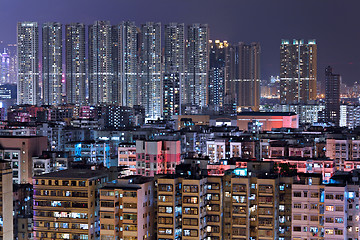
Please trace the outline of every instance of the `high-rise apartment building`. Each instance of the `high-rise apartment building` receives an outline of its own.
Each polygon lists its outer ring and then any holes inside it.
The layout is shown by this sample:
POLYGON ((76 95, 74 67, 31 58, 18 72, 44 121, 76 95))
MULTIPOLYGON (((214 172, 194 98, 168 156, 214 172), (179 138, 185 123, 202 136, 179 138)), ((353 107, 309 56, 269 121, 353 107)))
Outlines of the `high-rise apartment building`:
POLYGON ((312 100, 316 100, 317 62, 317 46, 315 40, 309 40, 306 44, 303 39, 299 40, 294 39, 292 43, 288 40, 282 40, 280 48, 280 99, 282 104, 301 103, 306 103, 312 100))
POLYGON ((0 239, 14 239, 13 216, 13 188, 12 173, 11 162, 2 160, 0 162, 0 179, 1 177, 0 186, 1 186, 0 191, 0 220, 1 218, 0 227, 0 239))
POLYGON ((340 84, 341 78, 339 74, 333 74, 332 69, 329 65, 325 70, 325 83, 326 87, 325 96, 325 107, 326 117, 327 121, 332 122, 337 125, 339 125, 340 117, 340 84))
POLYGON ((180 82, 181 82, 179 73, 165 73, 163 77, 163 118, 169 120, 174 115, 179 115, 180 113, 180 93, 181 89, 180 82))
POLYGON ((123 22, 113 27, 113 54, 115 81, 116 82, 115 86, 116 90, 114 93, 117 94, 118 103, 123 106, 133 107, 133 106, 138 104, 138 93, 140 89, 139 85, 138 76, 138 30, 134 22, 126 21, 128 22, 123 22))
POLYGON ((249 45, 242 43, 242 42, 238 44, 238 67, 238 76, 235 82, 235 96, 236 102, 238 107, 242 107, 251 108, 258 111, 260 102, 260 43, 252 43, 249 45))
POLYGON ((106 21, 97 21, 92 25, 90 25, 88 33, 89 37, 89 43, 88 41, 89 49, 88 53, 89 59, 89 100, 90 104, 110 104, 117 101, 116 96, 114 96, 114 77, 112 55, 112 31, 111 27, 110 22, 106 21))
POLYGON ((182 103, 195 106, 203 107, 207 106, 208 102, 208 81, 209 59, 209 28, 207 24, 193 24, 188 27, 187 31, 186 54, 186 69, 185 90, 182 97, 182 103))
POLYGON ((115 128, 113 129, 129 127, 134 125, 135 121, 135 113, 134 109, 129 107, 116 105, 110 105, 102 107, 102 115, 104 118, 104 126, 107 128, 115 128))
POLYGON ((76 104, 80 105, 85 104, 86 100, 86 77, 85 42, 85 25, 81 23, 73 23, 65 26, 65 52, 66 74, 66 103, 76 104))
POLYGON ((183 23, 170 23, 165 25, 165 37, 164 56, 164 60, 163 93, 163 115, 165 119, 170 119, 172 115, 176 115, 180 114, 181 109, 182 97, 185 87, 185 80, 184 82, 185 74, 185 34, 184 36, 185 29, 183 23))
POLYGON ((6 84, 10 83, 10 57, 5 48, 3 53, 0 53, 0 84, 6 84))
POLYGON ((141 104, 145 109, 145 113, 147 118, 152 119, 156 119, 162 117, 162 98, 161 77, 162 73, 161 68, 161 24, 159 23, 148 22, 141 25, 141 49, 140 64, 141 94, 141 104))
POLYGON ((108 173, 99 170, 75 169, 71 169, 40 175, 33 178, 34 197, 34 204, 33 208, 34 212, 34 240, 47 239, 99 239, 100 231, 99 219, 100 219, 99 213, 100 207, 98 189, 102 187, 108 180, 108 173))
MULTIPOLYGON (((7 44, 7 45, 4 49, 4 54, 6 51, 6 59, 7 57, 9 58, 8 63, 8 80, 6 83, 12 84, 16 84, 17 82, 17 71, 18 67, 17 60, 17 45, 15 44, 7 44)), ((1 58, 1 52, 0 54, 0 60, 1 58)), ((0 71, 0 77, 1 75, 1 69, 0 71)), ((7 66, 7 63, 4 65, 7 66)))
POLYGON ((27 104, 34 105, 39 104, 39 96, 40 91, 39 82, 39 53, 38 30, 38 23, 34 22, 19 22, 17 25, 17 37, 18 67, 17 94, 17 104, 27 104))
POLYGON ((17 52, 17 45, 15 44, 8 44, 7 48, 10 55, 10 60, 9 73, 10 77, 9 82, 12 84, 16 84, 17 82, 18 64, 17 59, 18 61, 17 52))
POLYGON ((62 60, 63 55, 62 52, 62 24, 55 22, 50 22, 44 24, 42 28, 42 69, 43 103, 46 105, 60 105, 62 102, 62 75, 63 71, 62 60))
POLYGON ((164 70, 165 74, 170 73, 178 73, 182 78, 184 73, 185 57, 185 42, 184 31, 185 31, 183 23, 170 23, 165 25, 165 35, 164 58, 164 62, 165 68, 164 70))
POLYGON ((225 97, 225 87, 228 81, 229 75, 229 60, 228 49, 229 45, 226 41, 222 42, 218 40, 213 41, 209 39, 209 77, 208 92, 209 106, 213 107, 217 111, 224 105, 225 97))
POLYGON ((182 95, 185 89, 185 80, 184 82, 185 74, 185 28, 183 23, 170 23, 165 25, 164 60, 164 72, 163 81, 164 95, 163 99, 164 103, 163 109, 164 113, 164 118, 168 118, 174 115, 180 114, 181 108, 182 99, 182 95), (174 89, 179 90, 176 94, 173 90, 174 89))
POLYGON ((229 60, 229 78, 227 82, 226 83, 225 88, 226 102, 232 104, 236 103, 236 96, 235 87, 237 82, 238 76, 238 69, 239 71, 238 64, 238 48, 236 44, 229 44, 228 50, 229 60))

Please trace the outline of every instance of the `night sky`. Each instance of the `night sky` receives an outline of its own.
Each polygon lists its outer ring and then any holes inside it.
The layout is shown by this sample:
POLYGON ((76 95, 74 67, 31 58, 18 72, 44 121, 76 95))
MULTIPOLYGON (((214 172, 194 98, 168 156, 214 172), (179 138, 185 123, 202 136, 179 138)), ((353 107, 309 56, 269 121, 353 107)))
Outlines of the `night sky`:
POLYGON ((272 75, 279 75, 279 47, 281 38, 298 38, 309 39, 316 38, 318 45, 318 79, 323 80, 324 70, 327 65, 333 66, 335 72, 341 74, 344 82, 351 84, 356 81, 360 81, 359 73, 360 69, 360 0, 216 0, 89 0, 0 0, 0 41, 7 43, 16 43, 16 22, 21 21, 37 21, 41 23, 48 21, 57 21, 62 23, 81 22, 88 24, 92 23, 96 20, 110 20, 113 25, 125 20, 135 21, 138 26, 147 21, 159 21, 163 24, 170 22, 199 23, 208 23, 210 27, 210 38, 236 42, 241 41, 249 43, 253 41, 260 42, 262 49, 261 63, 262 79, 267 79, 272 75))

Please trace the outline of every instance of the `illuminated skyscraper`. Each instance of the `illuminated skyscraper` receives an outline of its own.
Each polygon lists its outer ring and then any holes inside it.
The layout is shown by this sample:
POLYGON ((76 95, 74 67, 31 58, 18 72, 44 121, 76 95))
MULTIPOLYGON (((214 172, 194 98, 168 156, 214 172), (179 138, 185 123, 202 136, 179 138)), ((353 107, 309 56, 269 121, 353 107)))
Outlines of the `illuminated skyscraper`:
POLYGON ((209 42, 210 47, 209 58, 209 83, 208 87, 209 101, 209 106, 213 107, 217 111, 224 105, 225 91, 225 87, 227 83, 229 76, 229 53, 228 55, 229 48, 227 41, 221 42, 218 40, 212 41, 211 39, 209 42))
POLYGON ((9 83, 12 84, 17 84, 18 63, 17 62, 17 45, 15 44, 8 44, 6 48, 6 52, 8 53, 10 58, 9 69, 9 83))
POLYGON ((332 69, 329 65, 325 70, 325 83, 326 87, 325 96, 325 106, 326 120, 334 123, 339 126, 340 116, 340 86, 341 76, 338 74, 333 74, 332 69))
POLYGON ((10 57, 6 50, 5 48, 3 53, 0 53, 0 84, 5 84, 9 83, 10 79, 10 57))
POLYGON ((237 101, 237 107, 246 107, 251 108, 258 111, 260 102, 260 43, 251 43, 249 46, 241 42, 238 45, 238 77, 235 83, 235 94, 237 101))
POLYGON ((209 59, 209 29, 207 24, 193 24, 188 27, 188 38, 186 44, 186 70, 185 91, 183 97, 183 103, 195 106, 203 107, 208 105, 208 81, 209 59))
POLYGON ((165 68, 165 73, 178 73, 182 75, 184 74, 185 53, 184 48, 185 48, 184 29, 184 23, 170 23, 165 26, 165 50, 164 54, 165 68))
POLYGON ((165 67, 163 79, 163 114, 165 119, 170 119, 172 115, 176 115, 180 114, 181 106, 181 92, 183 92, 185 88, 184 80, 185 74, 185 53, 184 24, 180 23, 170 23, 165 26, 165 40, 164 63, 165 67))
POLYGON ((19 22, 17 25, 17 37, 18 67, 18 77, 17 84, 18 82, 17 93, 17 104, 26 104, 35 105, 39 103, 39 60, 38 56, 39 52, 38 31, 38 23, 34 22, 19 22))
POLYGON ((282 104, 301 103, 306 103, 311 100, 316 100, 317 62, 317 46, 315 40, 309 40, 307 44, 302 40, 295 40, 291 43, 287 40, 282 40, 280 51, 280 99, 282 104))
POLYGON ((67 103, 76 104, 84 104, 86 100, 86 74, 85 51, 85 25, 81 23, 73 23, 66 26, 65 33, 66 37, 65 41, 66 77, 66 89, 67 103))
POLYGON ((43 99, 43 103, 47 105, 60 105, 62 102, 62 62, 62 24, 53 22, 43 24, 42 33, 42 65, 43 99))
POLYGON ((89 72, 89 100, 90 104, 110 104, 117 101, 115 100, 113 95, 114 79, 112 56, 112 42, 111 27, 110 22, 106 21, 96 21, 94 24, 89 26, 89 72))
POLYGON ((161 70, 161 23, 156 23, 148 22, 141 26, 141 61, 140 66, 141 70, 140 74, 141 76, 141 104, 145 109, 146 117, 152 119, 156 119, 162 116, 162 105, 161 70))
POLYGON ((169 120, 174 115, 179 115, 180 113, 180 86, 179 73, 165 73, 163 77, 163 115, 164 119, 168 119, 169 120))
POLYGON ((0 84, 16 84, 17 82, 17 53, 16 44, 9 44, 3 49, 3 53, 0 52, 0 84))
POLYGON ((138 66, 138 41, 137 39, 138 35, 138 31, 136 26, 134 22, 123 22, 113 27, 113 51, 114 69, 116 81, 115 85, 118 93, 116 93, 118 101, 120 105, 125 106, 133 107, 134 105, 138 105, 138 92, 139 90, 137 68, 138 66))

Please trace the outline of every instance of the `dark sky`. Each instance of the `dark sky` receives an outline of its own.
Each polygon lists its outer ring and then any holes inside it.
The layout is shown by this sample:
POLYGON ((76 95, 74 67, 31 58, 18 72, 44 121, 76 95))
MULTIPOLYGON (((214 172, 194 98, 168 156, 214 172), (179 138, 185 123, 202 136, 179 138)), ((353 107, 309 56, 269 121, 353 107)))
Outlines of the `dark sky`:
POLYGON ((272 75, 279 75, 279 46, 281 38, 298 38, 309 39, 316 38, 318 45, 318 79, 323 80, 324 70, 327 65, 332 65, 336 73, 340 73, 346 83, 352 83, 360 80, 359 74, 360 68, 360 0, 354 0, 201 0, 49 0, 0 0, 0 41, 12 43, 16 42, 16 22, 21 21, 37 21, 41 23, 48 21, 58 21, 63 23, 76 22, 82 22, 89 24, 96 20, 110 20, 113 25, 124 20, 133 20, 138 25, 147 21, 159 21, 164 24, 168 22, 201 23, 209 23, 212 39, 228 40, 230 42, 248 42, 257 41, 261 43, 262 49, 262 79, 267 79, 272 75))

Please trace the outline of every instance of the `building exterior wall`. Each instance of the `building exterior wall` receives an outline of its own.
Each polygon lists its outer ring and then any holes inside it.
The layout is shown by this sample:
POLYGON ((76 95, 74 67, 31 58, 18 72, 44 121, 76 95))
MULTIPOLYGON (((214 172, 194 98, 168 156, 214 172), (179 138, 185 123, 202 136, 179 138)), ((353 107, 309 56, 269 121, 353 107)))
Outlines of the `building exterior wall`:
POLYGON ((161 117, 162 113, 162 87, 161 82, 162 76, 161 65, 161 23, 146 22, 146 24, 142 24, 141 29, 141 39, 140 70, 141 92, 140 101, 141 105, 145 108, 145 114, 147 118, 155 120, 161 117))
POLYGON ((47 137, 0 137, 0 144, 3 148, 2 153, 2 159, 11 160, 13 162, 13 166, 18 166, 13 168, 14 176, 14 182, 19 183, 32 183, 33 169, 32 157, 41 155, 43 151, 47 150, 47 137))
POLYGON ((188 104, 194 106, 205 107, 208 103, 208 81, 209 59, 209 28, 207 24, 193 24, 188 26, 187 30, 186 55, 186 70, 185 89, 182 100, 184 104, 188 104))
POLYGON ((322 198, 321 200, 321 195, 324 189, 319 185, 308 185, 293 184, 292 195, 292 239, 298 239, 311 238, 315 237, 318 239, 324 239, 324 221, 323 217, 319 219, 320 216, 324 214, 324 202, 322 198))
POLYGON ((291 42, 283 39, 280 48, 280 59, 281 63, 280 70, 280 99, 283 104, 300 103, 306 103, 312 100, 316 100, 317 62, 317 46, 315 40, 310 40, 305 43, 305 41, 301 39, 295 39, 291 42))
POLYGON ((175 115, 174 114, 173 119, 175 119, 175 125, 177 129, 178 130, 179 130, 184 127, 185 127, 183 122, 181 121, 182 117, 184 119, 191 119, 192 123, 195 125, 209 125, 210 121, 210 116, 208 115, 175 115))
POLYGON ((250 116, 252 115, 247 116, 241 115, 243 116, 237 116, 237 126, 238 126, 240 130, 248 130, 248 124, 254 121, 258 121, 261 125, 262 123, 261 129, 265 131, 269 131, 273 128, 298 128, 299 126, 298 115, 284 116, 271 116, 271 114, 268 115, 270 116, 250 116))
POLYGON ((65 25, 65 52, 66 74, 66 91, 67 103, 78 104, 85 104, 86 100, 86 71, 85 48, 85 25, 81 23, 74 23, 65 25))
POLYGON ((112 186, 110 185, 100 190, 100 239, 154 239, 154 190, 153 181, 136 184, 123 184, 123 188, 120 182, 126 180, 119 180, 119 186, 112 186))
MULTIPOLYGON (((98 239, 98 234, 100 234, 100 227, 98 223, 99 219, 99 198, 97 193, 98 188, 102 187, 104 183, 108 181, 107 175, 99 172, 94 175, 74 177, 75 173, 68 177, 65 172, 64 177, 53 177, 52 173, 34 177, 33 181, 34 191, 34 239, 98 239)), ((89 169, 87 173, 92 172, 89 169)))
POLYGON ((225 159, 226 157, 226 145, 225 141, 219 141, 213 140, 215 141, 207 141, 207 149, 206 153, 209 157, 211 161, 211 163, 218 163, 221 159, 225 159))
POLYGON ((13 190, 11 162, 2 161, 0 164, 1 189, 0 192, 1 197, 0 214, 1 221, 0 226, 0 238, 5 240, 6 239, 13 239, 14 234, 13 223, 13 190))
POLYGON ((39 39, 38 23, 34 22, 19 22, 17 26, 17 45, 18 61, 17 59, 18 67, 17 94, 17 103, 21 105, 22 104, 26 104, 35 105, 39 104, 40 97, 39 78, 39 39))
POLYGON ((118 147, 118 166, 127 167, 130 169, 127 171, 128 175, 136 175, 136 146, 122 146, 122 145, 118 147))
POLYGON ((63 64, 62 43, 63 39, 62 32, 63 28, 61 23, 53 22, 49 22, 43 24, 42 31, 42 75, 43 103, 46 105, 62 105, 62 79, 63 69, 62 62, 63 64))
POLYGON ((90 25, 88 33, 89 37, 89 49, 88 53, 89 57, 89 100, 90 104, 110 104, 117 101, 113 94, 114 90, 114 85, 113 62, 111 57, 112 51, 112 35, 110 22, 106 21, 97 21, 92 25, 90 25))
POLYGON ((153 176, 156 174, 174 174, 175 172, 176 165, 180 164, 180 158, 181 152, 180 141, 147 141, 137 140, 136 143, 136 164, 137 174, 141 174, 145 176, 153 176))

